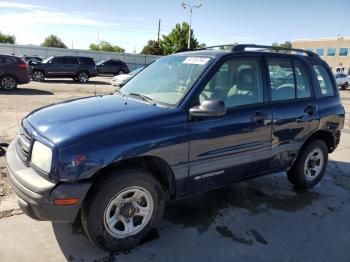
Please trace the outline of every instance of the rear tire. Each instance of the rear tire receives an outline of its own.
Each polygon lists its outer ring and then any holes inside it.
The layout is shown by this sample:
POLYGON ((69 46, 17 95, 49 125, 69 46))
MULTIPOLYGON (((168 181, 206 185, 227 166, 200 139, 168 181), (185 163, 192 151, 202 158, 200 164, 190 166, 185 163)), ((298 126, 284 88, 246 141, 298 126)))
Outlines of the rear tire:
POLYGON ((153 228, 157 226, 163 215, 165 203, 164 192, 159 182, 147 170, 139 169, 121 169, 108 174, 100 178, 90 191, 82 209, 81 216, 83 227, 88 237, 98 246, 106 250, 115 251, 127 249, 133 247, 138 244, 143 237, 153 228))
POLYGON ((321 180, 324 175, 325 171, 328 161, 328 150, 327 146, 325 142, 321 140, 313 140, 306 145, 302 150, 299 155, 292 167, 287 173, 288 178, 290 182, 298 188, 305 190, 313 187, 321 180))
POLYGON ((344 90, 348 87, 348 83, 347 82, 343 85, 342 85, 341 89, 344 90))
POLYGON ((120 75, 125 74, 125 71, 123 70, 119 70, 116 75, 120 75))
POLYGON ((89 80, 89 74, 86 72, 79 72, 76 77, 78 82, 83 83, 87 83, 89 80))
POLYGON ((18 82, 16 78, 14 76, 10 75, 6 75, 0 78, 0 85, 1 89, 8 91, 12 91, 16 89, 17 87, 18 82))

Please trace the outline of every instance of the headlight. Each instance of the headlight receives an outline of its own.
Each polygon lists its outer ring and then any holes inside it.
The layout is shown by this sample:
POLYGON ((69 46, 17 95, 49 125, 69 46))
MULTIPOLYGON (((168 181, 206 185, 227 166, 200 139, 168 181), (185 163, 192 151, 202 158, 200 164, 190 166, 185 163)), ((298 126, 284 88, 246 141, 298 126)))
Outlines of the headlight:
POLYGON ((48 173, 49 172, 51 168, 52 156, 52 151, 50 148, 43 144, 37 141, 35 141, 34 144, 32 151, 31 160, 32 164, 33 164, 40 169, 48 173))

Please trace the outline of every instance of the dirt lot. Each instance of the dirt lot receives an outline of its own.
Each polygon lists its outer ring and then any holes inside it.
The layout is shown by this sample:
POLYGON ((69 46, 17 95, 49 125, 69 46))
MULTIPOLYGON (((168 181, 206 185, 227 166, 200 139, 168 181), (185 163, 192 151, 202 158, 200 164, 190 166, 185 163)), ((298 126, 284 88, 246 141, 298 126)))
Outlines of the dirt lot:
MULTIPOLYGON (((35 109, 51 104, 75 98, 91 96, 95 94, 107 94, 113 92, 114 87, 109 84, 111 77, 96 77, 86 84, 78 84, 69 79, 51 79, 41 83, 36 82, 32 82, 26 85, 19 86, 18 90, 11 92, 0 91, 0 110, 1 114, 0 119, 0 143, 8 143, 15 137, 17 130, 22 118, 35 109)), ((6 175, 5 164, 5 158, 0 156, 0 201, 11 192, 11 191, 5 179, 6 175)))

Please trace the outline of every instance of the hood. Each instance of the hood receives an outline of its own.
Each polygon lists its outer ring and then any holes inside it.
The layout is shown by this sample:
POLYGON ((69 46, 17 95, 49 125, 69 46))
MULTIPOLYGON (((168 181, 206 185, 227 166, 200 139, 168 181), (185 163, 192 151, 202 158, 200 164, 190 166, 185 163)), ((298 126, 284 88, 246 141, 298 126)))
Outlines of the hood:
POLYGON ((122 81, 127 80, 133 77, 132 75, 126 74, 121 74, 123 75, 118 75, 113 77, 114 80, 118 81, 122 81))
POLYGON ((152 105, 139 101, 123 97, 119 95, 107 95, 105 96, 97 96, 73 100, 41 108, 29 114, 26 119, 31 126, 39 133, 47 139, 56 144, 64 144, 75 139, 80 139, 90 134, 95 135, 99 134, 106 129, 117 128, 118 126, 141 121, 150 117, 156 117, 160 114, 167 113, 167 109, 152 105))

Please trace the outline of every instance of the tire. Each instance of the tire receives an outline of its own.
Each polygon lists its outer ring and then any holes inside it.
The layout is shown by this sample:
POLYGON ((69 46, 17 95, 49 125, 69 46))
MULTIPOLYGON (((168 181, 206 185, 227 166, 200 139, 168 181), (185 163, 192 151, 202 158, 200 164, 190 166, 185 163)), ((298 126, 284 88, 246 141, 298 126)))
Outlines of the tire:
POLYGON ((343 90, 345 90, 348 86, 348 82, 347 82, 340 88, 343 90))
POLYGON ((40 82, 44 81, 45 77, 46 77, 44 72, 41 70, 34 70, 31 77, 33 81, 36 81, 40 82))
POLYGON ((16 89, 17 87, 18 82, 16 78, 14 76, 10 75, 5 75, 0 78, 0 85, 1 89, 8 91, 12 91, 16 89))
POLYGON ((309 142, 306 146, 302 148, 297 159, 290 170, 287 173, 288 179, 296 188, 305 190, 313 187, 321 180, 324 175, 325 171, 328 161, 328 150, 327 146, 325 142, 321 140, 314 140, 309 142))
POLYGON ((87 83, 89 80, 89 74, 86 72, 79 72, 76 77, 78 82, 83 83, 87 83))
POLYGON ((125 74, 125 71, 123 70, 119 70, 116 75, 120 75, 125 74))
POLYGON ((86 200, 83 205, 81 215, 82 224, 85 232, 92 242, 101 248, 111 251, 119 251, 133 247, 138 244, 143 237, 153 228, 157 226, 164 212, 165 201, 164 192, 159 182, 147 170, 139 169, 121 169, 108 174, 100 178, 90 191, 86 200), (137 196, 135 192, 143 192, 136 202, 131 201, 126 200, 137 196), (143 213, 147 214, 141 218, 138 214, 142 208, 151 210, 143 213), (123 206, 118 208, 115 203, 119 200, 126 201, 123 206), (126 224, 130 230, 128 235, 126 224), (108 223, 115 218, 113 223, 108 223))

